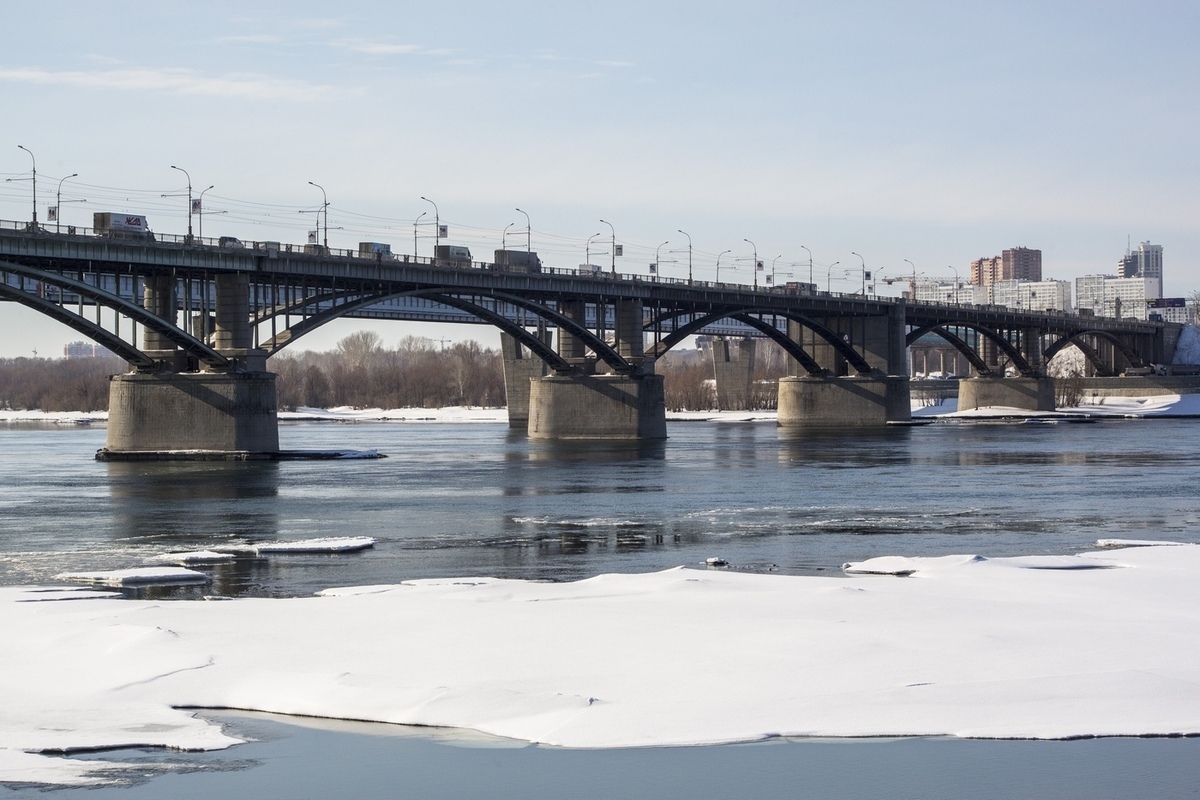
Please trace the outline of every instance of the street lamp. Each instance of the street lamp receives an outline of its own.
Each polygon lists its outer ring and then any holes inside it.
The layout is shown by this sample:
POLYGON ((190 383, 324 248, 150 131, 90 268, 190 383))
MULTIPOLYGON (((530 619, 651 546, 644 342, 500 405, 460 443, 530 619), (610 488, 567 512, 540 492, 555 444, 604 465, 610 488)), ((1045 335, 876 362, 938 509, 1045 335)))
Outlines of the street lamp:
POLYGON ((757 290, 757 276, 758 266, 757 251, 755 243, 748 239, 743 238, 745 242, 752 244, 753 256, 752 266, 753 276, 753 286, 754 290, 757 290))
POLYGON ((782 257, 782 253, 773 259, 772 264, 771 278, 771 282, 773 286, 776 284, 776 263, 778 259, 782 257))
POLYGON ((522 210, 518 208, 514 209, 526 216, 527 222, 527 252, 531 252, 531 232, 530 219, 528 214, 522 210))
POLYGON ((867 272, 865 266, 865 259, 859 254, 853 251, 852 255, 859 257, 862 264, 862 288, 861 293, 865 298, 866 294, 866 286, 867 272))
POLYGON ((688 253, 689 257, 688 262, 688 281, 690 285, 693 280, 692 253, 692 240, 689 234, 678 228, 678 232, 683 233, 688 239, 688 253))
POLYGON ((831 293, 831 282, 833 267, 837 266, 841 261, 836 261, 829 265, 827 275, 827 293, 831 293))
POLYGON ((215 187, 211 185, 199 193, 196 205, 199 221, 199 238, 203 241, 203 194, 215 187))
POLYGON ((656 255, 654 265, 654 270, 656 274, 662 274, 659 268, 661 248, 666 245, 669 244, 669 240, 665 241, 658 246, 656 250, 656 255))
POLYGON ((588 238, 585 248, 585 263, 588 269, 591 270, 590 255, 590 244, 593 239, 601 235, 601 233, 597 232, 588 238))
POLYGON ((183 172, 187 180, 188 214, 188 225, 187 242, 191 244, 192 238, 192 187, 189 173, 184 169, 172 164, 170 168, 183 172))
POLYGON ((611 249, 612 255, 611 271, 615 276, 615 260, 616 254, 615 233, 615 229, 611 223, 601 219, 600 222, 609 226, 612 233, 612 238, 611 249))
POLYGON ((902 259, 912 267, 912 279, 910 285, 910 300, 915 301, 916 299, 916 281, 917 275, 915 265, 910 259, 902 259))
POLYGON ((414 251, 413 255, 415 260, 418 256, 418 248, 417 244, 418 238, 418 226, 421 218, 428 213, 423 211, 414 221, 413 225, 414 229, 414 251))
POLYGON ((811 251, 805 246, 801 245, 800 247, 808 252, 809 256, 810 278, 809 284, 815 288, 813 276, 813 260, 811 251))
POLYGON ((55 216, 56 228, 56 233, 60 233, 61 207, 61 188, 64 181, 71 178, 78 177, 76 172, 59 180, 56 196, 55 216))
POLYGON ((31 227, 34 233, 38 230, 37 217, 36 188, 36 159, 31 151, 22 145, 17 145, 19 149, 25 150, 30 155, 32 162, 32 193, 33 197, 32 208, 32 220, 31 227))
POLYGON ((720 284, 719 277, 719 270, 720 258, 725 254, 732 252, 731 248, 718 254, 716 262, 716 273, 715 282, 720 284))
POLYGON ((440 218, 437 205, 426 197, 422 196, 421 199, 432 204, 435 211, 435 257, 437 257, 437 248, 440 244, 440 218))
POLYGON ((322 209, 324 214, 324 229, 323 246, 324 254, 328 255, 328 206, 327 195, 323 187, 311 181, 308 181, 309 184, 321 190, 323 197, 322 209))
POLYGON ((509 223, 504 230, 502 234, 502 250, 506 250, 506 237, 508 229, 512 227, 516 223, 509 223))

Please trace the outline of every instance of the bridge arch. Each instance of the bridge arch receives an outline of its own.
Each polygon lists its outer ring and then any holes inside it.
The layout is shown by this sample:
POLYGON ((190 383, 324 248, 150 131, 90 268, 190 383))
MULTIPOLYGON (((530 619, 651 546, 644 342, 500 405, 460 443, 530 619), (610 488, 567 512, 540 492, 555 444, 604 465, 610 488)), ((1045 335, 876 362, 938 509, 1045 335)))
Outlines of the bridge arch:
MULTIPOLYGON (((731 318, 751 326, 778 344, 812 375, 826 375, 829 371, 819 365, 803 347, 777 328, 751 315, 764 314, 782 317, 808 328, 825 341, 860 374, 867 374, 873 371, 865 359, 834 331, 802 315, 769 309, 748 308, 715 312, 692 319, 662 339, 652 350, 656 359, 687 337, 722 319, 731 318)), ((666 314, 652 320, 651 324, 686 315, 688 311, 674 314, 666 314)))
MULTIPOLYGON (((207 344, 137 304, 85 282, 59 274, 9 262, 0 262, 0 271, 13 274, 75 293, 97 305, 111 310, 166 338, 188 355, 218 369, 228 368, 232 362, 207 344)), ((138 369, 151 369, 157 364, 156 360, 140 349, 120 337, 116 331, 110 331, 98 322, 94 322, 60 304, 0 280, 0 295, 33 309, 65 324, 108 349, 138 369)))
MULTIPOLYGON (((553 349, 519 324, 480 304, 440 289, 419 289, 401 292, 372 292, 365 290, 311 296, 291 305, 274 307, 256 320, 260 323, 274 316, 301 312, 304 307, 339 300, 345 301, 309 316, 268 340, 263 345, 269 354, 274 354, 306 333, 356 310, 398 297, 422 297, 469 313, 511 335, 557 372, 568 373, 576 369, 553 349)), ((638 373, 640 367, 621 356, 614 348, 583 325, 540 303, 504 293, 472 290, 471 297, 484 297, 509 304, 527 311, 579 339, 615 372, 622 374, 638 373)))
POLYGON ((1144 360, 1118 336, 1104 331, 1083 329, 1071 332, 1063 335, 1046 349, 1044 356, 1048 361, 1068 346, 1073 345, 1079 349, 1100 374, 1109 375, 1114 373, 1103 360, 1094 347, 1084 341, 1082 337, 1089 336, 1103 340, 1113 345, 1132 366, 1137 367, 1145 366, 1144 360))
POLYGON ((1010 360, 1023 377, 1037 377, 1037 371, 1011 342, 998 332, 979 324, 964 322, 936 322, 913 328, 906 336, 906 346, 910 346, 922 336, 931 332, 940 336, 961 352, 982 375, 990 375, 994 372, 983 360, 976 350, 961 338, 947 330, 948 327, 960 327, 972 330, 995 344, 1010 360))

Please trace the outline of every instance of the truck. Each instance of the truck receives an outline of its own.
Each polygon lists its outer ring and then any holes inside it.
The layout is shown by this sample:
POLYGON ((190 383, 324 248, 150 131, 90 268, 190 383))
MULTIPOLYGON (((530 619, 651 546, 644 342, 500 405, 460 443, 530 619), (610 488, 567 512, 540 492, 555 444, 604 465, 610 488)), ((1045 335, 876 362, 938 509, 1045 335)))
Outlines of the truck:
POLYGON ((439 266, 470 266, 472 261, 472 256, 470 251, 467 247, 448 245, 437 245, 435 248, 435 263, 439 266))
POLYGON ((394 259, 390 244, 374 242, 360 242, 358 245, 358 256, 362 258, 372 258, 380 260, 390 260, 394 259))
POLYGON ((95 212, 93 216, 93 229, 96 235, 116 239, 129 239, 154 241, 155 237, 148 227, 148 221, 144 215, 137 214, 106 212, 95 212))
POLYGON ((496 249, 494 253, 494 264, 496 269, 500 271, 537 273, 541 273, 542 265, 537 252, 501 249, 496 249))

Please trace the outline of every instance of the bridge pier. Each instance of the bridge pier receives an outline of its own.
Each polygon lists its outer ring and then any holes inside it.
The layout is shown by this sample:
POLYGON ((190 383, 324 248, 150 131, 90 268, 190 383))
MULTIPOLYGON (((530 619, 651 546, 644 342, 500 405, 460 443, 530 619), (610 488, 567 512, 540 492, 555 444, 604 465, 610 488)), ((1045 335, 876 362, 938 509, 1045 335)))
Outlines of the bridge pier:
POLYGON ((1056 407, 1054 379, 1047 377, 983 377, 962 378, 959 382, 958 411, 987 407, 1007 407, 1032 411, 1054 411, 1056 407))
MULTIPOLYGON (((530 383, 532 379, 541 378, 545 373, 545 362, 528 351, 512 336, 501 333, 501 349, 505 383, 507 412, 510 428, 528 429, 530 394, 530 383)), ((551 333, 547 332, 543 334, 547 342, 551 333)))
POLYGON ((106 446, 96 457, 103 460, 162 460, 196 458, 263 459, 277 457, 279 450, 275 380, 275 374, 262 372, 127 373, 110 377, 109 410, 106 446))
POLYGON ((778 388, 778 425, 782 427, 861 427, 882 426, 890 422, 908 421, 911 417, 908 376, 872 376, 826 377, 781 377, 778 388))
POLYGON ((530 380, 528 434, 532 439, 666 439, 665 407, 662 375, 552 375, 530 380))
POLYGON ((711 355, 716 392, 717 408, 724 410, 743 410, 749 408, 752 395, 756 348, 756 341, 746 336, 738 341, 736 351, 731 348, 731 342, 725 338, 713 339, 711 343, 711 355))

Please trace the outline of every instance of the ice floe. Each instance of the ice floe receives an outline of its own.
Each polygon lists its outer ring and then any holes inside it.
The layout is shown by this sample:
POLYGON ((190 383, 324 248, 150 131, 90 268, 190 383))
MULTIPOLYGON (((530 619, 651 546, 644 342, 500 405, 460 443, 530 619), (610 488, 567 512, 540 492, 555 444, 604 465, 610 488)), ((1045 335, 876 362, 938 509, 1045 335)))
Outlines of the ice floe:
POLYGON ((192 717, 185 707, 234 708, 310 716, 463 728, 527 741, 574 747, 678 745, 749 741, 776 736, 846 737, 914 735, 1011 738, 1199 734, 1200 710, 1200 545, 1099 550, 1074 556, 897 558, 859 562, 873 571, 912 571, 905 581, 856 575, 785 576, 680 568, 657 573, 604 575, 567 584, 472 577, 333 590, 302 599, 243 598, 220 602, 90 599, 70 602, 36 602, 71 595, 68 589, 0 587, 0 626, 11 646, 0 661, 0 684, 13 687, 0 718, 0 781, 103 781, 94 763, 30 754, 138 745, 198 749, 232 745, 218 727, 192 717), (1064 569, 1077 563, 1116 569, 1064 569))
POLYGON ((55 576, 56 580, 84 583, 101 586, 119 587, 123 586, 165 584, 193 584, 206 583, 211 579, 206 574, 181 567, 159 566, 157 567, 141 567, 117 570, 86 572, 64 572, 55 576))

